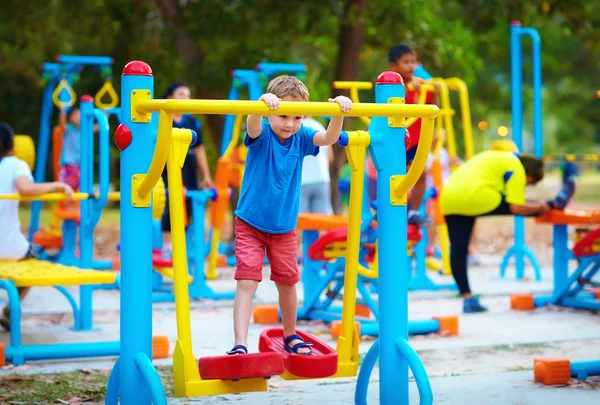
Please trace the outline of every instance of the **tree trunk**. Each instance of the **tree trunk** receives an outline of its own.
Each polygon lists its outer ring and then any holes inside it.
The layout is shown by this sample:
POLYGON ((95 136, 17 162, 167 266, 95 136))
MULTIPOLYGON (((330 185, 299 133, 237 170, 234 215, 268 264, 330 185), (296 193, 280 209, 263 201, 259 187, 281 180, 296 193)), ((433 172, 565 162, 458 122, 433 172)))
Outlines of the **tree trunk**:
MULTIPOLYGON (((359 60, 364 40, 364 31, 363 18, 366 8, 367 0, 346 0, 344 10, 340 18, 340 28, 338 40, 338 57, 334 79, 340 81, 355 81, 359 79, 359 60)), ((338 186, 339 174, 342 167, 346 160, 344 148, 339 147, 337 144, 333 146, 334 154, 334 163, 330 167, 332 203, 335 212, 339 213, 341 209, 341 203, 338 186)), ((334 89, 331 95, 336 96, 345 92, 334 89)))
MULTIPOLYGON (((193 36, 186 28, 187 24, 183 9, 178 0, 155 0, 155 3, 159 10, 165 21, 171 25, 176 35, 175 42, 175 46, 180 60, 184 63, 185 68, 183 80, 188 83, 197 83, 198 79, 197 73, 199 65, 204 63, 206 54, 198 45, 193 36)), ((210 114, 206 116, 207 127, 210 133, 212 142, 219 155, 222 135, 223 123, 223 117, 218 115, 210 114)), ((226 89, 214 89, 196 92, 195 98, 215 99, 221 98, 226 89)))

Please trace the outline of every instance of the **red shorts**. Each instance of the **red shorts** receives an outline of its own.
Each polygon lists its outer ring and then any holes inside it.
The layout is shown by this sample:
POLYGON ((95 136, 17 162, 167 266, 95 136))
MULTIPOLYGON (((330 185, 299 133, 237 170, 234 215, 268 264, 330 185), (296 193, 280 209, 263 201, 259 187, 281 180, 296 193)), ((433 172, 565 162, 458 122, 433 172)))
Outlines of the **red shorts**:
POLYGON ((294 286, 300 279, 297 262, 298 251, 296 230, 281 234, 274 234, 261 231, 236 217, 235 222, 235 246, 237 266, 234 279, 239 280, 249 280, 262 281, 262 269, 264 262, 265 249, 271 268, 271 280, 275 282, 294 286))
POLYGON ((59 177, 61 182, 68 184, 74 191, 78 191, 80 186, 80 166, 76 165, 66 165, 61 167, 59 177))

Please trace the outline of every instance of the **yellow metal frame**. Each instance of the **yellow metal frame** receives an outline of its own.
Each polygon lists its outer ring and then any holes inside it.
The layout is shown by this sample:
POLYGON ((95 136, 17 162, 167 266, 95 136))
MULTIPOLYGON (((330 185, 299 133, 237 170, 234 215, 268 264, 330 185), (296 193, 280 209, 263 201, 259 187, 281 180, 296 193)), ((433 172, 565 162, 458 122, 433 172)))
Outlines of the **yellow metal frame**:
POLYGON ((135 89, 131 91, 131 104, 130 108, 131 120, 136 123, 146 123, 151 122, 152 113, 142 112, 138 111, 135 107, 138 103, 149 100, 151 100, 151 92, 147 90, 141 89, 135 89))
MULTIPOLYGON (((159 111, 158 135, 154 154, 148 172, 136 191, 138 195, 145 196, 157 181, 166 161, 169 180, 169 197, 171 220, 176 308, 178 337, 173 357, 175 396, 202 396, 267 390, 267 382, 262 378, 246 379, 235 382, 219 380, 202 380, 192 350, 189 295, 187 281, 188 276, 180 169, 191 139, 191 130, 172 131, 172 113, 218 114, 261 114, 337 116, 425 117, 421 135, 427 145, 431 143, 434 117, 439 113, 436 105, 379 104, 356 104, 349 113, 342 112, 336 103, 281 102, 280 107, 275 111, 270 110, 263 102, 252 101, 212 100, 148 100, 132 99, 132 111, 139 115, 159 111)), ((358 350, 359 340, 354 321, 358 260, 347 260, 342 318, 342 332, 336 348, 339 360, 338 371, 334 377, 356 376, 358 369, 358 350)), ((347 258, 358 257, 362 195, 364 180, 366 149, 370 141, 370 135, 363 131, 349 132, 349 144, 346 149, 352 170, 349 223, 347 246, 347 258)), ((426 162, 428 147, 419 146, 412 166, 404 180, 396 186, 395 192, 403 195, 416 181, 426 162)))
POLYGON ((116 92, 113 86, 112 81, 106 80, 103 85, 94 96, 94 99, 96 107, 104 110, 117 107, 119 103, 119 97, 116 92), (110 102, 106 103, 102 102, 102 98, 107 94, 110 98, 110 102))
MULTIPOLYGON (((407 203, 407 194, 405 194, 399 199, 395 194, 391 193, 390 196, 390 201, 389 201, 392 206, 405 206, 407 203)), ((390 190, 394 190, 398 186, 404 181, 405 175, 391 175, 390 178, 390 190)))
MULTIPOLYGON (((351 81, 333 81, 333 88, 338 89, 343 89, 350 90, 350 96, 351 100, 355 103, 360 103, 358 90, 370 90, 373 88, 373 84, 371 82, 351 81)), ((369 126, 370 124, 370 118, 362 116, 358 118, 366 125, 369 126)))
POLYGON ((131 187, 131 203, 133 207, 138 208, 147 208, 151 206, 151 194, 146 194, 142 195, 138 194, 139 187, 144 181, 147 175, 143 174, 136 174, 132 176, 131 187))
POLYGON ((73 106, 76 102, 77 96, 75 92, 69 84, 67 80, 64 77, 59 83, 53 92, 53 101, 56 107, 60 108, 64 108, 73 106), (59 96, 62 90, 66 90, 70 97, 69 101, 64 102, 59 99, 59 96))

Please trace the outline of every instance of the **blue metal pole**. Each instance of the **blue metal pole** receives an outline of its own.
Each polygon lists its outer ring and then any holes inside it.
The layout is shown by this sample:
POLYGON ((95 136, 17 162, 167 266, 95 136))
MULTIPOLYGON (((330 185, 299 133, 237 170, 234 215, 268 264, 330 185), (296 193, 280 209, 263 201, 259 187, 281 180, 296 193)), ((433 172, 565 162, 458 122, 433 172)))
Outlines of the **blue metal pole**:
MULTIPOLYGON (((409 403, 408 378, 408 362, 396 348, 396 340, 408 338, 408 313, 407 262, 405 255, 397 252, 407 252, 407 209, 405 205, 391 197, 390 183, 397 176, 404 176, 406 172, 406 164, 404 150, 405 127, 388 127, 388 119, 384 117, 374 117, 369 128, 371 135, 371 143, 370 150, 378 173, 377 182, 379 248, 379 289, 380 403, 386 405, 409 403)), ((390 73, 384 73, 380 77, 386 76, 387 80, 378 79, 375 88, 375 98, 377 103, 387 103, 390 98, 404 97, 404 88, 400 75, 394 75, 389 79, 390 73)))
POLYGON ((512 137, 519 151, 523 152, 523 141, 522 137, 523 121, 522 79, 522 50, 520 34, 521 34, 521 23, 517 21, 512 21, 510 29, 510 52, 511 58, 510 62, 511 88, 511 106, 512 128, 512 137))
POLYGON ((113 58, 108 56, 89 56, 67 55, 59 55, 57 58, 57 62, 63 64, 85 65, 112 66, 113 62, 113 58))
MULTIPOLYGON (((34 182, 44 182, 46 173, 47 157, 49 152, 50 134, 50 123, 53 107, 52 95, 54 89, 57 84, 56 79, 54 75, 46 81, 42 97, 42 101, 39 132, 38 136, 34 177, 34 182)), ((31 215, 29 233, 29 240, 32 240, 34 234, 39 228, 39 224, 42 205, 42 201, 33 201, 31 205, 31 215)))
MULTIPOLYGON (((81 99, 80 140, 80 192, 93 194, 93 164, 94 122, 94 102, 92 96, 84 95, 81 99)), ((92 199, 85 199, 80 202, 80 211, 81 213, 79 246, 80 252, 80 267, 91 269, 93 258, 93 243, 92 236, 89 229, 92 213, 92 199)))
POLYGON ((552 302, 556 303, 561 297, 561 295, 564 291, 566 281, 567 283, 569 270, 568 261, 565 250, 568 250, 568 230, 566 225, 553 225, 553 287, 552 302))
MULTIPOLYGON (((224 125, 222 135, 222 139, 220 151, 220 157, 224 154, 231 140, 232 132, 235 119, 235 115, 226 115, 224 121, 224 125)), ((239 88, 236 82, 235 71, 232 74, 232 84, 229 90, 228 96, 228 100, 239 100, 239 88)))
POLYGON ((533 111, 534 156, 538 158, 542 158, 543 154, 542 103, 542 82, 541 59, 541 39, 539 33, 533 28, 530 27, 522 29, 522 34, 530 36, 532 43, 532 70, 533 92, 533 111))
POLYGON ((306 73, 306 65, 302 64, 272 63, 268 62, 257 63, 256 69, 267 78, 275 75, 281 73, 289 73, 295 75, 306 73))
POLYGON ((591 376, 596 376, 600 375, 600 360, 593 361, 589 361, 571 362, 571 377, 579 379, 585 379, 591 376))
MULTIPOLYGON (((93 168, 94 156, 93 152, 94 136, 94 102, 92 97, 84 94, 81 98, 80 143, 80 188, 82 192, 92 194, 93 192, 93 168)), ((79 248, 80 252, 79 267, 87 269, 92 269, 93 265, 93 227, 91 223, 92 219, 92 199, 85 199, 80 202, 80 217, 79 248)), ((88 285, 82 285, 80 288, 80 325, 75 326, 75 330, 91 330, 93 322, 93 312, 92 303, 93 287, 88 285)))
POLYGON ((146 173, 149 167, 154 148, 153 125, 149 122, 136 122, 132 120, 131 107, 132 92, 143 92, 152 97, 154 81, 150 67, 145 62, 136 61, 128 63, 123 70, 121 95, 122 105, 121 125, 114 136, 121 151, 120 174, 121 193, 120 214, 121 300, 121 312, 120 327, 121 331, 120 382, 120 399, 122 404, 150 405, 152 401, 144 377, 136 365, 135 356, 139 353, 144 353, 151 359, 152 353, 152 213, 150 205, 135 204, 132 192, 132 182, 146 173))
POLYGON ((27 345, 15 347, 11 346, 6 347, 6 359, 10 361, 17 357, 21 357, 25 360, 45 360, 92 357, 109 356, 119 355, 120 347, 119 341, 113 341, 111 342, 95 342, 75 343, 36 345, 27 345))

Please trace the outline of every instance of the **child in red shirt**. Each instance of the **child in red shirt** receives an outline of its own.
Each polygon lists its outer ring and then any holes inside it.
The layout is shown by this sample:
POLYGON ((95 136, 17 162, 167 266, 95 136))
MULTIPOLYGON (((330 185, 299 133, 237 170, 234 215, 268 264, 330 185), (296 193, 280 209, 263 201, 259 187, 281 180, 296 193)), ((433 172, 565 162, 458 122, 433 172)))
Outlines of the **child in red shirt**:
MULTIPOLYGON (((417 64, 416 54, 413 49, 406 45, 396 45, 389 50, 389 65, 391 70, 400 74, 405 84, 405 104, 418 104, 420 91, 420 85, 425 82, 420 79, 413 77, 417 64)), ((411 196, 408 217, 408 223, 420 226, 425 226, 431 223, 429 219, 420 215, 419 210, 426 188, 426 173, 424 170, 411 192, 411 196)), ((406 130, 409 132, 410 146, 406 153, 406 161, 408 167, 414 159, 420 136, 421 126, 421 119, 419 118, 406 130)), ((437 94, 428 93, 426 99, 425 104, 437 104, 437 94)))

